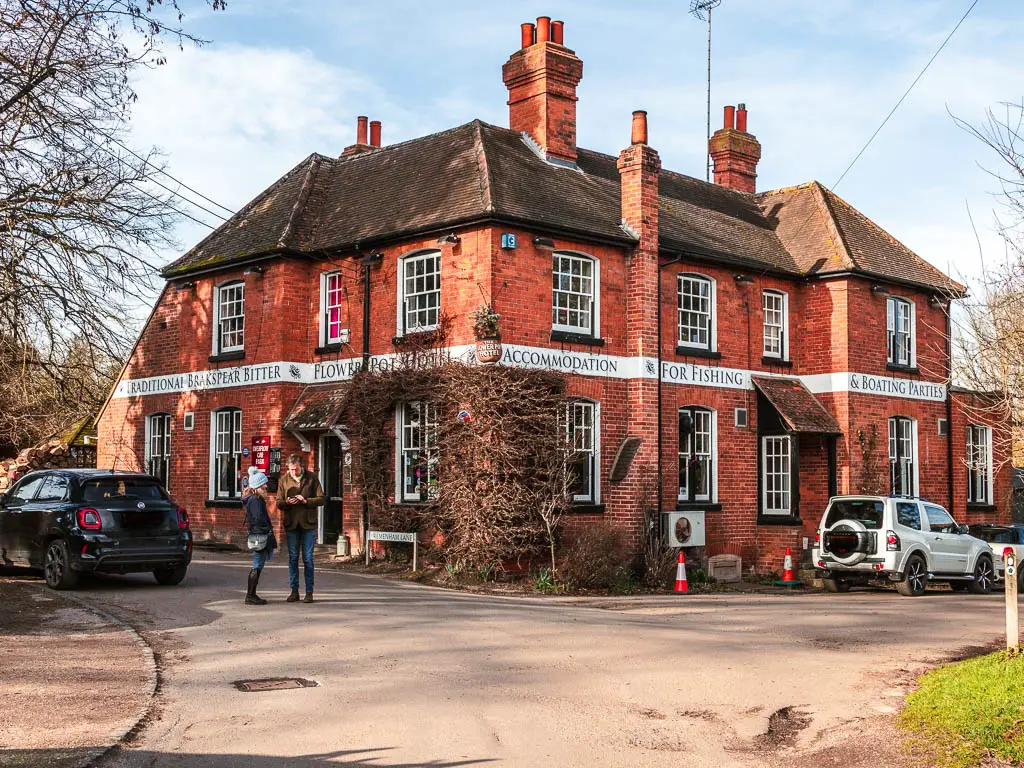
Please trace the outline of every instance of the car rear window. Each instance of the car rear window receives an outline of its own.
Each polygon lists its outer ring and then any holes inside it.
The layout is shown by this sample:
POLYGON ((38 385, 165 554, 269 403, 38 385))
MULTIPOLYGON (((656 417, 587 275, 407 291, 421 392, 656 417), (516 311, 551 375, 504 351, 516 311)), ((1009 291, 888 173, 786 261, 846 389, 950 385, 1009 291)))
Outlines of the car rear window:
POLYGON ((1002 528, 985 528, 971 527, 970 534, 987 542, 1001 544, 1017 544, 1017 538, 1013 530, 1002 528))
POLYGON ((83 498, 85 502, 100 503, 109 500, 153 500, 166 499, 167 495, 156 481, 146 479, 124 478, 111 477, 88 481, 83 486, 83 498))
POLYGON ((864 500, 839 500, 832 503, 827 514, 825 527, 829 529, 842 520, 855 520, 861 522, 866 529, 881 529, 884 515, 884 503, 880 501, 864 500))

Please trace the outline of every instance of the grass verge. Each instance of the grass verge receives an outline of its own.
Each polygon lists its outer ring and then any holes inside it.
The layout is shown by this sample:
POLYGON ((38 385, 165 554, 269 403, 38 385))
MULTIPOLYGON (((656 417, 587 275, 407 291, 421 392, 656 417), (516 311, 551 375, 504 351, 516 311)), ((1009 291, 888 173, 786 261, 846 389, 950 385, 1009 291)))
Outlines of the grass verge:
POLYGON ((984 756, 990 755, 1014 765, 1024 765, 1024 656, 1003 651, 943 666, 924 675, 920 681, 920 688, 909 696, 900 718, 900 725, 908 734, 908 742, 912 752, 929 756, 940 768, 971 768, 979 765, 984 756))

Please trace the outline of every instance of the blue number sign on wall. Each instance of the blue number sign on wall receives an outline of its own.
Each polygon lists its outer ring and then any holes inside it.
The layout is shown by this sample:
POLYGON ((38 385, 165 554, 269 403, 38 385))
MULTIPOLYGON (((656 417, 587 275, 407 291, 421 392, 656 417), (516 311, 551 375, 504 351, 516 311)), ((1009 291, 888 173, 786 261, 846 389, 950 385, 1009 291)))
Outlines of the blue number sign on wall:
POLYGON ((516 240, 516 235, 513 233, 502 233, 501 238, 501 248, 506 249, 514 249, 517 247, 516 240))

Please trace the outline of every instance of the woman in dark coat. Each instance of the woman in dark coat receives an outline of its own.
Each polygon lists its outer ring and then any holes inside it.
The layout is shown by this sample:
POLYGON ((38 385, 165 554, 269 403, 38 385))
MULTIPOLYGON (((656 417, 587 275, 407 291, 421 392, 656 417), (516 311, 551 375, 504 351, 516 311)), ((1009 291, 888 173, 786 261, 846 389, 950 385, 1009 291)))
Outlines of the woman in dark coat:
POLYGON ((278 545, 268 511, 267 476, 256 467, 250 467, 247 485, 243 492, 243 499, 249 536, 267 536, 265 547, 253 551, 253 563, 248 578, 248 586, 245 603, 249 605, 265 605, 267 601, 256 594, 257 585, 263 568, 270 559, 278 545))

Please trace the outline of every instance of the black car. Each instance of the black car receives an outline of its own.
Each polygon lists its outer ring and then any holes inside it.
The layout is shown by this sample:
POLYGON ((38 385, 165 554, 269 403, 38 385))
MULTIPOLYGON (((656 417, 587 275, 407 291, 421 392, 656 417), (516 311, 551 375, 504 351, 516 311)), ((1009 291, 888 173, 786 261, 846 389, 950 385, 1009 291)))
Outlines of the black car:
POLYGON ((125 573, 150 571, 161 585, 176 585, 184 579, 192 554, 193 541, 187 512, 173 501, 157 478, 144 474, 111 470, 71 469, 33 471, 0 496, 0 565, 25 565, 43 570, 46 582, 53 589, 73 588, 83 572, 125 573))

